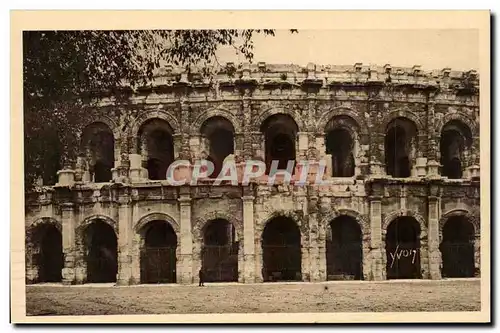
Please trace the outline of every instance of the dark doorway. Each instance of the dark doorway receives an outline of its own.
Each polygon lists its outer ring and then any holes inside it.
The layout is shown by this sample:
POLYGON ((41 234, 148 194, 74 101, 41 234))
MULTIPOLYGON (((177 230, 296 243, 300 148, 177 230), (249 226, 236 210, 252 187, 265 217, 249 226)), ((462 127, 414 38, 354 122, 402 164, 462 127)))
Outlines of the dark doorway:
POLYGON ((420 257, 420 227, 417 221, 411 217, 399 217, 390 223, 387 229, 386 237, 387 275, 387 279, 412 279, 421 278, 420 257))
POLYGON ((141 283, 176 283, 176 260, 177 238, 176 234, 171 225, 165 221, 151 221, 144 227, 143 236, 144 243, 141 252, 141 283))
POLYGON ((222 219, 217 219, 209 221, 204 229, 203 245, 202 252, 202 268, 205 273, 205 282, 225 282, 238 281, 238 253, 239 243, 236 239, 236 235, 234 226, 226 220, 222 219))
POLYGON ((442 255, 442 277, 473 277, 475 273, 474 252, 474 226, 463 216, 455 216, 449 218, 446 222, 443 228, 443 238, 440 247, 442 255))
POLYGON ((94 181, 98 183, 101 182, 107 182, 111 180, 112 176, 111 165, 107 164, 106 164, 102 161, 97 161, 94 166, 94 181))
POLYGON ((61 233, 57 228, 57 227, 51 224, 45 224, 37 227, 35 231, 35 235, 39 248, 39 252, 36 264, 38 268, 38 282, 61 282, 62 278, 62 269, 64 264, 62 244, 62 237, 61 233))
POLYGON ((112 180, 112 172, 111 170, 114 166, 115 157, 114 154, 114 137, 112 132, 106 124, 98 122, 86 127, 83 133, 82 140, 82 148, 81 155, 86 157, 89 166, 89 170, 94 182, 108 182, 112 180))
POLYGON ((456 120, 454 120, 447 123, 443 128, 440 140, 440 156, 441 154, 440 162, 442 166, 441 171, 442 175, 451 179, 461 179, 463 175, 463 171, 465 156, 465 152, 470 149, 472 142, 472 135, 470 129, 464 124, 456 120))
POLYGON ((267 223, 264 229, 262 236, 263 266, 263 277, 264 281, 302 281, 301 270, 301 236, 299 228, 292 219, 285 217, 276 217, 267 223))
POLYGON ((353 151, 353 140, 350 133, 346 129, 340 128, 336 128, 330 131, 329 131, 326 137, 326 152, 332 156, 332 177, 350 177, 354 176, 355 170, 353 151))
POLYGON ((138 134, 138 142, 139 150, 142 156, 143 166, 148 172, 148 178, 151 180, 165 180, 168 168, 174 160, 174 149, 172 133, 172 129, 166 121, 154 118, 149 120, 142 125, 138 134))
POLYGON ((363 279, 362 260, 363 255, 362 250, 362 233, 358 223, 354 218, 347 216, 340 216, 330 222, 327 234, 326 250, 327 270, 327 274, 328 280, 359 280, 363 279))
POLYGON ((388 126, 385 138, 385 155, 386 173, 391 176, 397 178, 411 177, 412 161, 415 157, 413 151, 417 148, 415 143, 417 138, 416 131, 416 127, 410 120, 403 118, 396 118, 388 126))
MULTIPOLYGON (((278 161, 278 170, 286 170, 289 161, 295 162, 296 158, 296 136, 298 131, 298 127, 292 117, 284 114, 276 114, 266 119, 261 126, 261 132, 264 133, 265 147, 266 170, 266 174, 270 175, 271 167, 273 161, 278 161)), ((295 168, 291 170, 293 175, 295 168)))
POLYGON ((117 239, 114 231, 112 227, 103 221, 97 220, 86 228, 85 236, 87 271, 87 282, 92 283, 99 283, 116 282, 117 268, 117 239))
POLYGON ((212 178, 216 178, 222 170, 223 163, 226 157, 234 153, 234 129, 232 124, 226 119, 219 116, 208 118, 202 125, 201 130, 202 135, 208 140, 209 150, 209 160, 214 163, 214 170, 209 177, 212 178))

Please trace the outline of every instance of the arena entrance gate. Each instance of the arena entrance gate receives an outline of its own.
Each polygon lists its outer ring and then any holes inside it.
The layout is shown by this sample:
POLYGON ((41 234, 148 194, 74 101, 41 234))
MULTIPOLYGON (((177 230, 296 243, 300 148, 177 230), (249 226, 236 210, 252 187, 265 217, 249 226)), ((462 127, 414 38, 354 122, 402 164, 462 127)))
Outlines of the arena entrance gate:
POLYGON ((473 277, 475 273, 474 252, 474 226, 463 216, 453 216, 447 220, 443 228, 443 239, 440 248, 442 255, 442 277, 473 277))
POLYGON ((421 278, 420 259, 420 224, 412 217, 403 216, 397 218, 388 225, 386 236, 386 250, 387 262, 386 266, 387 272, 387 279, 408 279, 421 278))
POLYGON ((158 220, 149 222, 143 229, 143 245, 141 249, 140 259, 141 267, 141 283, 176 283, 176 259, 177 237, 175 232, 170 224, 165 221, 158 220))
POLYGON ((205 274, 205 282, 234 282, 238 281, 238 251, 239 243, 236 239, 235 227, 228 221, 224 219, 216 219, 208 222, 204 230, 203 245, 201 257, 202 257, 202 268, 205 274))
POLYGON ((355 219, 349 216, 340 216, 331 221, 327 230, 326 254, 327 266, 327 280, 359 280, 363 278, 362 261, 362 233, 358 223, 355 219))
POLYGON ((302 281, 301 270, 301 236, 299 228, 292 219, 285 217, 276 217, 267 223, 264 229, 262 237, 263 265, 263 277, 264 281, 302 281))
POLYGON ((62 236, 60 231, 52 224, 43 224, 36 227, 34 231, 34 244, 38 251, 38 252, 35 258, 35 263, 38 269, 38 282, 61 282, 62 278, 62 270, 64 262, 62 244, 62 236))
POLYGON ((117 239, 113 228, 108 224, 100 220, 96 220, 86 228, 85 233, 86 256, 87 270, 87 282, 92 283, 99 283, 116 282, 117 268, 117 239))

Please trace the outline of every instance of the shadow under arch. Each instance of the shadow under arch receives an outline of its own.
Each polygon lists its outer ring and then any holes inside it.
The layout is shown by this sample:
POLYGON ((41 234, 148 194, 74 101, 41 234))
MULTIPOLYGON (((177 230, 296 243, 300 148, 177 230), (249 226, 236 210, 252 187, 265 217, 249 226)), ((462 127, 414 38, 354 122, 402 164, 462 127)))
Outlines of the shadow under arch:
POLYGON ((290 217, 285 215, 275 215, 267 220, 264 227, 261 238, 262 252, 262 262, 263 278, 265 282, 280 281, 302 281, 302 264, 301 241, 301 232, 299 226, 296 221, 290 217))

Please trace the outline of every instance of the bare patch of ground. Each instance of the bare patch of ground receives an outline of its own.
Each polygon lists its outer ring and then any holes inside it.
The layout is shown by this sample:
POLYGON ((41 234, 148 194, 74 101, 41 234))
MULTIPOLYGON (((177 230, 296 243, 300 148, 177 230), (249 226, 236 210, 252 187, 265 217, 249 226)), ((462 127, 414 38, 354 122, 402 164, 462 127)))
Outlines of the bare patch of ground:
POLYGON ((27 315, 97 315, 120 314, 171 314, 208 313, 323 312, 396 312, 419 311, 480 311, 480 280, 468 280, 407 281, 373 282, 300 283, 238 284, 208 284, 204 287, 173 285, 149 285, 126 287, 104 286, 27 286, 26 292, 27 308, 27 315))

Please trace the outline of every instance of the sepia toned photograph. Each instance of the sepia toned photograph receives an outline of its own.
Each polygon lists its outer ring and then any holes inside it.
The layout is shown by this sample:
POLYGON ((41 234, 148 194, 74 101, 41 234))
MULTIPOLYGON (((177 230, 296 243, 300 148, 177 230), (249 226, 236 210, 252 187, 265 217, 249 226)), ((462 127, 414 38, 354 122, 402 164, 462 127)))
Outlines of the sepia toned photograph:
POLYGON ((149 20, 146 13, 51 13, 63 21, 50 19, 50 13, 12 13, 13 41, 13 91, 18 101, 12 112, 13 174, 19 185, 11 198, 18 217, 12 219, 12 307, 17 309, 19 322, 256 322, 437 322, 490 322, 489 118, 489 12, 401 12, 408 20, 392 20, 396 13, 378 12, 266 13, 220 12, 207 13, 157 12, 149 20), (84 15, 124 22, 126 15, 137 18, 129 25, 89 26, 83 22, 84 15), (197 16, 207 25, 177 26, 164 18, 195 22, 197 16), (253 29, 235 24, 244 14, 253 19, 253 29), (332 27, 314 24, 321 18, 331 17, 332 27), (277 16, 276 29, 259 29, 269 24, 277 16), (162 29, 148 27, 151 22, 163 22, 162 29), (300 24, 294 18, 298 15, 311 24, 300 24), (469 21, 468 28, 453 25, 469 21), (386 14, 385 27, 378 18, 386 14))

